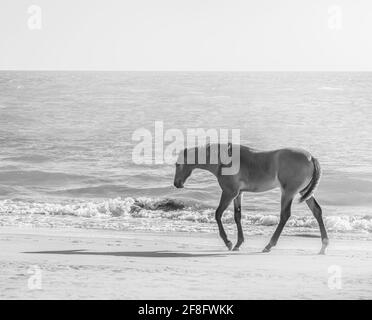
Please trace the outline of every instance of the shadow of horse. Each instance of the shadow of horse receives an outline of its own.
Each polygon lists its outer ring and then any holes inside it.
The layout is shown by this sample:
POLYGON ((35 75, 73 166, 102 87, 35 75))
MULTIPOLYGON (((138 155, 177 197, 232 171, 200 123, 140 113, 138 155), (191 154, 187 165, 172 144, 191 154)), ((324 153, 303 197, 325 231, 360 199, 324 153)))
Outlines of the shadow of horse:
POLYGON ((69 250, 47 251, 22 252, 28 254, 50 254, 73 255, 94 255, 107 256, 130 257, 158 258, 179 258, 202 257, 219 257, 226 256, 226 253, 187 253, 183 252, 163 251, 133 251, 113 252, 107 251, 109 252, 101 252, 87 251, 84 249, 77 250, 69 250))

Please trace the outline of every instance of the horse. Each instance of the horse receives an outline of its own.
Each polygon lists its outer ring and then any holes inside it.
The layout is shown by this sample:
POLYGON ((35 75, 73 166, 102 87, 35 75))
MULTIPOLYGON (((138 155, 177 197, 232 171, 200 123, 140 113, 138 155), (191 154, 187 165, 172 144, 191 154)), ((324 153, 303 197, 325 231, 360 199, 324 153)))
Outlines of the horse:
POLYGON ((222 147, 231 152, 233 146, 230 142, 227 146, 218 144, 213 146, 213 150, 217 150, 218 154, 217 161, 208 161, 212 154, 212 144, 201 147, 186 148, 179 153, 175 166, 174 187, 183 188, 184 184, 194 169, 206 170, 215 175, 222 190, 220 201, 215 213, 215 219, 217 223, 220 236, 229 250, 238 251, 244 241, 244 237, 241 222, 241 201, 243 192, 263 192, 281 187, 281 201, 280 220, 271 239, 262 252, 270 252, 272 247, 276 246, 281 233, 290 216, 293 199, 297 194, 301 195, 299 202, 305 202, 313 214, 319 225, 322 245, 319 254, 324 254, 329 242, 322 216, 322 209, 313 195, 320 181, 321 171, 319 161, 308 152, 302 149, 286 148, 268 151, 263 151, 240 145, 233 145, 239 151, 232 154, 231 161, 240 160, 239 168, 235 174, 222 174, 222 169, 226 165, 220 161, 222 147), (234 205, 234 220, 237 226, 237 242, 234 248, 227 236, 221 220, 223 214, 232 201, 234 205), (201 152, 206 152, 207 160, 199 161, 201 152), (195 161, 189 161, 190 157, 195 161))

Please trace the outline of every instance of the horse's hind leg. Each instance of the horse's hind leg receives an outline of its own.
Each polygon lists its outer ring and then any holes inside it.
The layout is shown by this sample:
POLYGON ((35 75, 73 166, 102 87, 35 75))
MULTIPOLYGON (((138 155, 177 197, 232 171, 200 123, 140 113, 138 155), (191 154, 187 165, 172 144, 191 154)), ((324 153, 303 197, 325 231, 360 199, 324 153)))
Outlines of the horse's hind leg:
POLYGON ((329 242, 326 229, 325 228, 322 216, 322 210, 320 206, 313 196, 306 201, 306 202, 308 206, 312 212, 317 221, 319 225, 321 235, 322 245, 321 249, 319 253, 320 254, 325 254, 326 247, 328 246, 329 242))
POLYGON ((238 238, 237 242, 233 249, 233 251, 237 251, 240 249, 239 248, 244 241, 244 237, 241 222, 241 192, 234 200, 234 219, 237 226, 238 238))
POLYGON ((275 246, 283 229, 291 214, 291 207, 293 200, 294 195, 291 193, 286 193, 283 191, 281 199, 281 207, 280 220, 278 225, 268 245, 264 248, 263 252, 269 252, 273 246, 275 246))
POLYGON ((221 218, 223 213, 230 204, 234 197, 234 196, 231 195, 225 192, 223 192, 221 196, 220 203, 216 211, 215 216, 216 221, 219 229, 219 233, 222 239, 229 250, 233 249, 232 248, 232 242, 228 240, 225 230, 224 230, 221 218))

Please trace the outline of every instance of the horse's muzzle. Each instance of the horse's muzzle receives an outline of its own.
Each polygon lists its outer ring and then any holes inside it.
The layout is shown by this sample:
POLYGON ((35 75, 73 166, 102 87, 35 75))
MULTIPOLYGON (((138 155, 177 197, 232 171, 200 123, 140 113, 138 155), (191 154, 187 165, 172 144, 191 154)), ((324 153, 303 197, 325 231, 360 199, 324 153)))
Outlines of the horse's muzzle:
POLYGON ((180 181, 174 181, 174 186, 177 188, 183 188, 184 187, 182 182, 180 181))

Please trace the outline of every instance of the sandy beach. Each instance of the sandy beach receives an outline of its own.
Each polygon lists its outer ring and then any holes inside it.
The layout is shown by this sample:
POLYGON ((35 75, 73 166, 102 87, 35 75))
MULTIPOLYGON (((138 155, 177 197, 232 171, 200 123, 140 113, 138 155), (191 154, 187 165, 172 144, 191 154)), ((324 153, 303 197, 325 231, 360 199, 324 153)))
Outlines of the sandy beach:
POLYGON ((2 227, 0 235, 1 254, 0 259, 0 299, 7 299, 372 299, 372 242, 355 240, 333 240, 326 256, 317 255, 320 243, 318 238, 283 236, 278 245, 270 254, 264 254, 260 252, 268 240, 261 236, 248 237, 240 252, 227 252, 217 235, 197 233, 151 233, 72 229, 44 229, 40 228, 28 229, 2 227))

